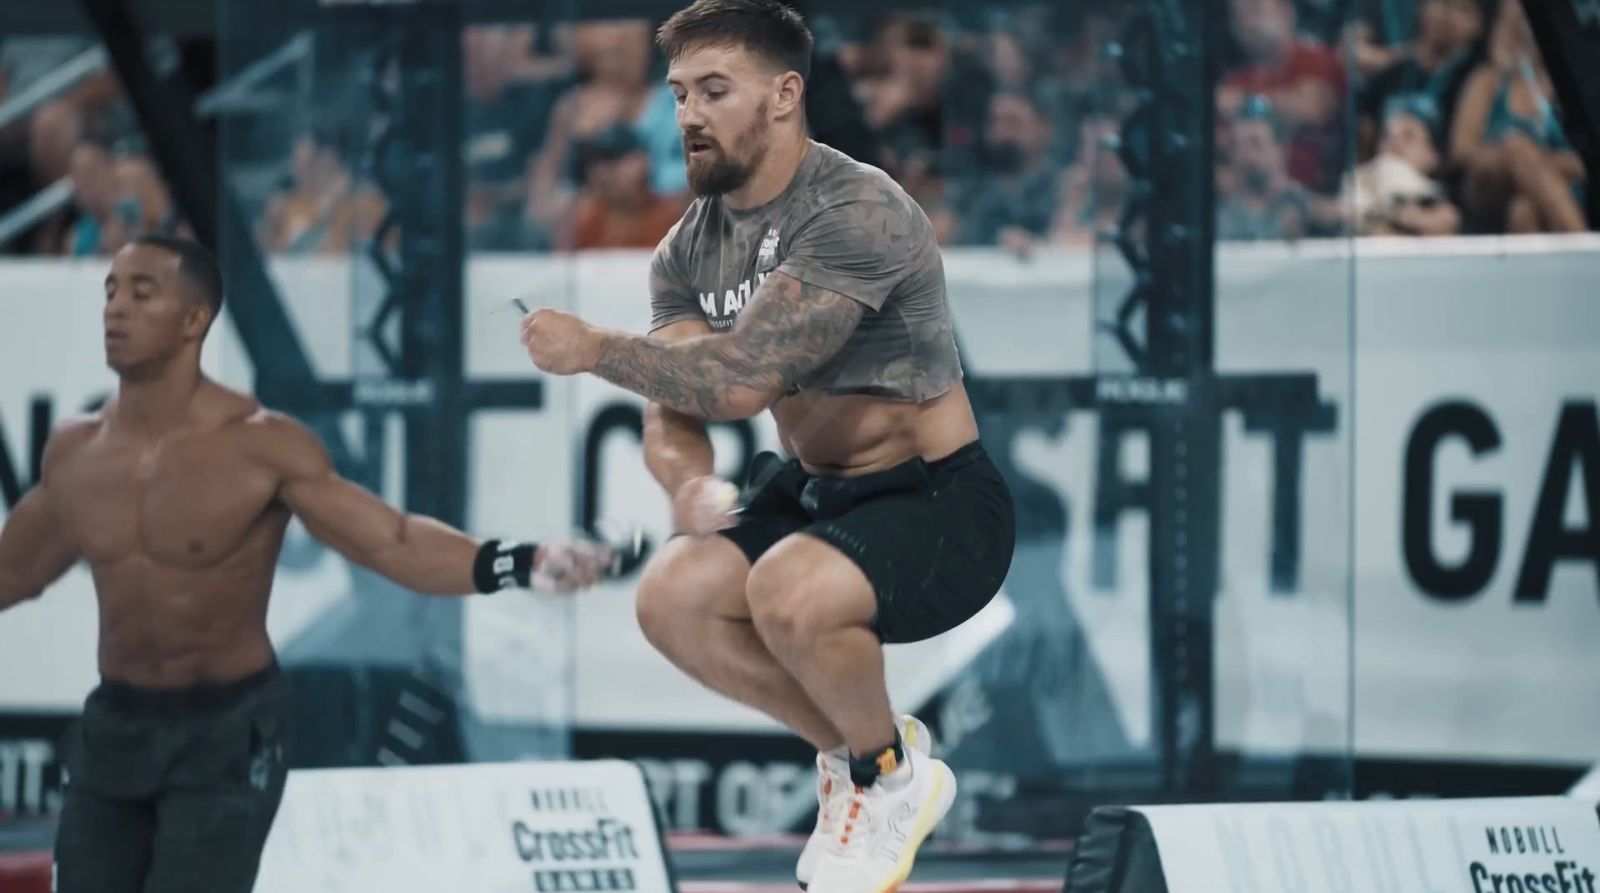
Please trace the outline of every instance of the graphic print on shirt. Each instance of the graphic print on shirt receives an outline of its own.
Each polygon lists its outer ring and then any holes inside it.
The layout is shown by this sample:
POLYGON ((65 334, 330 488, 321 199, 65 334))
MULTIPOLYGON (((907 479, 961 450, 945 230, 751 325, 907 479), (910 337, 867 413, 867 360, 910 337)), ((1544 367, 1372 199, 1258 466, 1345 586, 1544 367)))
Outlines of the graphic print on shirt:
POLYGON ((702 291, 698 293, 699 303, 713 329, 720 330, 731 329, 735 323, 739 312, 749 303, 753 294, 777 266, 777 252, 780 239, 780 230, 770 226, 757 251, 754 277, 745 279, 735 287, 718 291, 702 291))

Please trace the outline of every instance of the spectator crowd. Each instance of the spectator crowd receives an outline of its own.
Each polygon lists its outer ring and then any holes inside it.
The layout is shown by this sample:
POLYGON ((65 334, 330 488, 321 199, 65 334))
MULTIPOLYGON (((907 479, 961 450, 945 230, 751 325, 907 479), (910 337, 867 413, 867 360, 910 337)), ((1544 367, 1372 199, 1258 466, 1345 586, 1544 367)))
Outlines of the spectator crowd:
MULTIPOLYGON (((1582 231, 1587 174, 1568 139, 1559 102, 1520 0, 1230 0, 1225 54, 1215 95, 1217 229, 1228 240, 1290 239, 1317 236, 1582 231)), ((945 4, 925 12, 814 16, 817 51, 810 119, 818 137, 892 173, 923 206, 945 244, 1001 246, 1023 254, 1043 245, 1089 245, 1113 229, 1130 184, 1115 150, 1134 93, 1109 47, 1117 41, 1129 3, 1088 0, 1079 3, 945 4)), ((651 20, 472 26, 463 40, 465 226, 472 251, 652 248, 688 203, 681 144, 651 20)), ((183 229, 113 76, 101 71, 0 131, 0 216, 54 182, 70 183, 71 199, 0 251, 81 256, 111 253, 136 231, 183 229)), ((305 97, 307 112, 285 143, 277 173, 251 206, 262 248, 278 254, 343 253, 372 238, 388 210, 350 116, 305 97)), ((74 39, 13 38, 0 41, 0 105, 90 45, 74 39)))

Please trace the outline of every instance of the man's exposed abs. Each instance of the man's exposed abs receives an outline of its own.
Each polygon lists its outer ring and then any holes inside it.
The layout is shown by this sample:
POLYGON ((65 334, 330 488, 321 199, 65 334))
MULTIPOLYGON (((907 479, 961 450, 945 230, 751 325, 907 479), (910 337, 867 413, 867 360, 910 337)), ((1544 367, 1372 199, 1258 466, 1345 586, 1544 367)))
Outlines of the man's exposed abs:
POLYGON ((698 197, 656 250, 650 269, 651 321, 648 337, 601 330, 558 310, 537 310, 525 319, 523 339, 536 366, 552 374, 593 373, 646 399, 645 463, 672 498, 678 536, 653 558, 639 584, 637 611, 646 638, 682 671, 710 688, 770 715, 817 747, 819 816, 795 877, 814 893, 889 893, 909 876, 918 846, 951 807, 956 781, 949 767, 932 756, 926 728, 892 709, 884 677, 882 644, 927 640, 967 621, 991 601, 1010 567, 1015 520, 1006 483, 984 452, 962 382, 942 263, 932 226, 917 204, 887 174, 808 139, 803 104, 812 37, 798 16, 777 0, 698 0, 669 19, 660 33, 684 142, 688 179, 698 197), (771 410, 785 454, 756 456, 738 513, 729 513, 728 486, 715 478, 706 420, 747 418, 771 410))
POLYGON ((266 631, 268 601, 287 522, 297 516, 312 535, 350 559, 418 593, 451 596, 527 585, 559 565, 558 589, 592 584, 614 557, 599 545, 480 542, 435 520, 400 512, 336 473, 322 444, 306 427, 202 376, 199 349, 221 306, 221 281, 214 260, 194 242, 145 236, 119 252, 106 279, 105 354, 119 378, 119 391, 98 414, 60 424, 46 446, 40 480, 0 527, 0 611, 41 594, 81 559, 91 570, 99 603, 99 684, 91 694, 63 755, 69 780, 56 840, 56 893, 247 893, 253 885, 261 852, 283 791, 292 736, 290 694, 266 631))

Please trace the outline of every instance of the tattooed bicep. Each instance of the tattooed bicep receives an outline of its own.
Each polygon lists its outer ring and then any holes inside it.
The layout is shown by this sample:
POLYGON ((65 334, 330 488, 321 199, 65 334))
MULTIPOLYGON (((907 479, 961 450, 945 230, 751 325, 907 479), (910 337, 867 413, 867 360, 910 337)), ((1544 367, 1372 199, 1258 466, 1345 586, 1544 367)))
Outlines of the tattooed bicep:
POLYGON ((749 418, 770 406, 785 390, 831 359, 850 339, 866 308, 850 297, 809 285, 793 277, 776 273, 769 275, 740 314, 732 332, 724 335, 703 335, 670 342, 649 338, 621 336, 605 337, 593 370, 602 377, 675 411, 710 419, 749 418))
POLYGON ((763 283, 751 303, 740 315, 733 333, 740 347, 781 366, 787 377, 809 371, 832 357, 848 340, 865 313, 865 306, 853 298, 806 283, 782 273, 772 273, 763 283))

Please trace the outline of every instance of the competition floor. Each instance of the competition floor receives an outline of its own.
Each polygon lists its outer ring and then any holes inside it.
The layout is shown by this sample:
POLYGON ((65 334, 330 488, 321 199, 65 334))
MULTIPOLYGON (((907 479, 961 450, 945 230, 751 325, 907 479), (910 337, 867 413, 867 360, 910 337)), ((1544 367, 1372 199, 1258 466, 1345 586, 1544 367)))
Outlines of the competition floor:
MULTIPOLYGON (((901 888, 904 893, 1056 893, 1061 890, 1070 852, 1067 843, 1018 852, 997 852, 930 843, 922 849, 910 882, 901 888)), ((680 893, 796 893, 792 872, 803 838, 737 840, 708 835, 673 835, 668 841, 680 893)), ((0 893, 50 893, 50 849, 54 826, 48 823, 0 823, 0 893)))
MULTIPOLYGON (((931 842, 921 849, 910 882, 901 888, 906 893, 1058 893, 1062 888, 1071 848, 1065 843, 1026 851, 1002 852, 949 846, 931 842)), ((668 841, 681 893, 794 893, 798 890, 792 874, 804 838, 738 841, 716 836, 670 836, 668 841)))

